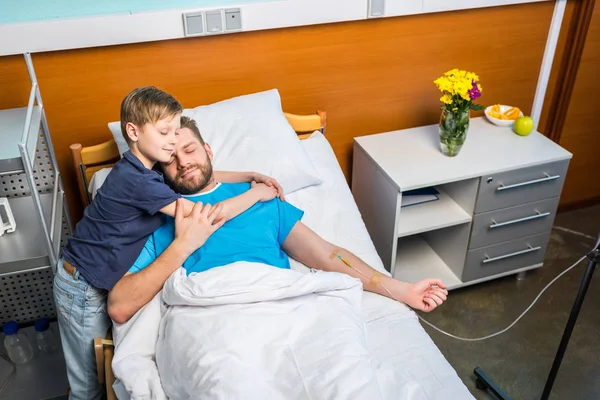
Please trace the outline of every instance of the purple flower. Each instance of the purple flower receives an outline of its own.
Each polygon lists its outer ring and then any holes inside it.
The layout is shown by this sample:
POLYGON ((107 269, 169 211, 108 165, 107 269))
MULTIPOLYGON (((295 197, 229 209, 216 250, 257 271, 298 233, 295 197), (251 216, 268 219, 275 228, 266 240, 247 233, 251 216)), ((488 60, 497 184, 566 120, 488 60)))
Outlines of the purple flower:
POLYGON ((470 89, 468 93, 472 101, 477 99, 477 98, 481 97, 481 93, 477 85, 477 81, 473 80, 472 83, 472 89, 470 89))

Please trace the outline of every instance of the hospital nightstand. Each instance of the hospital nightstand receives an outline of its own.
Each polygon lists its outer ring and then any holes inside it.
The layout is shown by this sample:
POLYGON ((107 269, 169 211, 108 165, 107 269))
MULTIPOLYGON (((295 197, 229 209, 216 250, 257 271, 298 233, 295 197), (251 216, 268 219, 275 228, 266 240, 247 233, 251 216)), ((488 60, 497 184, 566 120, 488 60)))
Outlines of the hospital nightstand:
POLYGON ((538 132, 526 137, 515 135, 511 129, 493 126, 482 118, 473 118, 467 140, 460 154, 452 159, 442 155, 439 149, 438 125, 434 125, 354 138, 352 191, 368 231, 385 266, 395 278, 412 282, 428 277, 442 279, 451 289, 541 267, 568 166, 571 154, 538 132), (433 186, 439 191, 439 200, 401 208, 402 192, 433 186))

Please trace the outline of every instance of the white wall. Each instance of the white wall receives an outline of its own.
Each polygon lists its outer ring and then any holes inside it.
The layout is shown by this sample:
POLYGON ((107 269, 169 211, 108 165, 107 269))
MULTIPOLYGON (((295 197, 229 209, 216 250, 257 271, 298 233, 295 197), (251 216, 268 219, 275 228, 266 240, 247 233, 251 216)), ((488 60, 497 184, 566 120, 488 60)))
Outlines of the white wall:
MULTIPOLYGON (((0 56, 30 52, 40 52, 120 44, 184 38, 182 12, 203 11, 215 8, 210 8, 187 10, 173 10, 125 15, 100 16, 76 19, 48 20, 0 25, 0 56)), ((274 1, 229 5, 225 8, 241 8, 243 30, 248 31, 327 23, 366 19, 370 0, 276 0, 274 1)), ((544 0, 386 0, 384 17, 388 17, 439 11, 530 2, 544 0)))

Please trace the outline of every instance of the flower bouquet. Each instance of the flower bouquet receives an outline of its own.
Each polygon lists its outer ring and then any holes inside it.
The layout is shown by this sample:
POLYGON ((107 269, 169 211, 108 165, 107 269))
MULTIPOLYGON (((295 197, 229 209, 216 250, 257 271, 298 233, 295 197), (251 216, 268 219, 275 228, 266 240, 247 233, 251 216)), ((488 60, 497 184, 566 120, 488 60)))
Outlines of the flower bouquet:
POLYGON ((460 151, 465 141, 469 126, 470 110, 482 110, 485 108, 472 102, 481 96, 482 88, 479 82, 479 77, 474 73, 456 69, 452 69, 433 82, 442 93, 440 100, 443 104, 439 127, 441 150, 444 155, 451 157, 456 156, 460 151))

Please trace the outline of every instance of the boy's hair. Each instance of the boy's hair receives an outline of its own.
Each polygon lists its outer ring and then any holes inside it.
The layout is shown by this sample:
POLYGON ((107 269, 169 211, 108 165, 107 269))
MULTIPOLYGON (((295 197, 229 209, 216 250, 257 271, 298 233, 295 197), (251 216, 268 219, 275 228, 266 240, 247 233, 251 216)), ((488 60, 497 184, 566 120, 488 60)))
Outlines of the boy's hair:
POLYGON ((122 134, 129 145, 131 145, 131 140, 128 136, 126 130, 127 123, 132 123, 141 129, 147 122, 153 124, 160 120, 182 112, 183 108, 179 101, 169 94, 153 86, 143 86, 135 89, 125 96, 121 104, 120 119, 122 134))
POLYGON ((180 123, 180 128, 187 128, 193 132, 195 137, 196 137, 203 146, 205 143, 203 139, 195 121, 195 120, 185 116, 181 116, 180 123))

